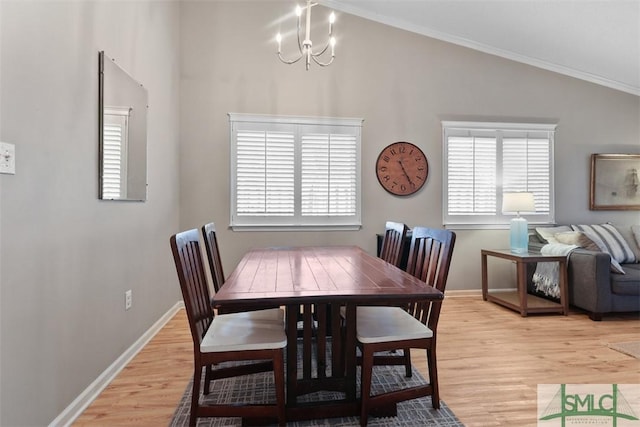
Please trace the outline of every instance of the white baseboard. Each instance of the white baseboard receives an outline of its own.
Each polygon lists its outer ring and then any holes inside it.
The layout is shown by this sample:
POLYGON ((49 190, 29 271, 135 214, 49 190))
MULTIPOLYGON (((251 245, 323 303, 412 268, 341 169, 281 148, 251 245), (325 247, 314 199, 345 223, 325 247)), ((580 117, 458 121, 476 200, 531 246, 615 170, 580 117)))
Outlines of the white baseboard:
POLYGON ((481 297, 483 292, 479 289, 473 289, 471 290, 446 290, 445 294, 447 298, 448 297, 481 297))
POLYGON ((137 340, 102 373, 61 413, 49 424, 49 427, 66 427, 71 425, 82 413, 99 395, 119 373, 140 351, 165 325, 181 308, 184 308, 184 303, 180 300, 171 308, 157 321, 137 340))

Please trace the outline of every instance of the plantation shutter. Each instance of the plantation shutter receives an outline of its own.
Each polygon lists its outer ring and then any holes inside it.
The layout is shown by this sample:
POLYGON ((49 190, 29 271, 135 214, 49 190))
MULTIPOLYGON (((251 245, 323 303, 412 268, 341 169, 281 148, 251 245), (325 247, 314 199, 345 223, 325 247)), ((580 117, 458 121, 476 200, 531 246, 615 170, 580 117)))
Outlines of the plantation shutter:
POLYGON ((347 134, 315 133, 303 133, 301 137, 301 212, 303 216, 352 216, 356 214, 357 191, 356 168, 356 136, 347 134))
POLYGON ((520 137, 512 137, 504 136, 503 141, 503 192, 532 192, 534 196, 536 214, 548 214, 550 210, 550 146, 549 139, 541 136, 535 137, 524 136, 520 137))
POLYGON ((447 187, 449 196, 448 215, 494 214, 496 210, 496 139, 488 137, 454 137, 449 138, 448 151, 448 166, 447 187))
POLYGON ((257 215, 290 216, 294 214, 294 136, 292 132, 239 131, 237 135, 237 160, 236 175, 237 197, 237 215, 257 215))
POLYGON ((319 229, 325 228, 357 229, 361 226, 360 211, 360 139, 361 119, 306 118, 246 115, 230 113, 231 135, 231 224, 234 229, 259 228, 272 229, 273 227, 319 229))
POLYGON ((552 148, 555 125, 454 122, 443 122, 444 164, 444 198, 443 221, 445 225, 507 224, 512 216, 502 214, 501 209, 503 192, 533 192, 536 211, 527 217, 531 223, 553 223, 553 167, 552 148))

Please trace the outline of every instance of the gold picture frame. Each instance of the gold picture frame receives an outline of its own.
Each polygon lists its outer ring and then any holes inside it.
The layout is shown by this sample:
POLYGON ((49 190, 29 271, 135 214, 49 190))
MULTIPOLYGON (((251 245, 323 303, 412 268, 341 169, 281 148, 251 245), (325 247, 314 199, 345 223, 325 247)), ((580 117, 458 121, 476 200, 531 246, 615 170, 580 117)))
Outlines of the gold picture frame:
POLYGON ((640 184, 639 180, 640 168, 640 154, 591 154, 590 190, 590 210, 640 210, 640 184))

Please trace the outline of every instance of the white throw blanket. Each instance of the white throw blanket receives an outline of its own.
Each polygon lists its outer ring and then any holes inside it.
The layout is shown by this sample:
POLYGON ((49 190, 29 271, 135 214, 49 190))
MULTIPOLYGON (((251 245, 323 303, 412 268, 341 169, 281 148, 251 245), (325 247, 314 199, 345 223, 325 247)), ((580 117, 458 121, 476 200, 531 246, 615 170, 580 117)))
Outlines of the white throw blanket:
MULTIPOLYGON (((548 296, 555 298, 560 298, 559 277, 559 266, 557 262, 538 262, 533 278, 533 282, 536 290, 543 293, 548 296)), ((575 245, 569 245, 557 243, 550 243, 542 247, 540 252, 544 255, 562 255, 567 256, 575 249, 579 247, 575 245)))

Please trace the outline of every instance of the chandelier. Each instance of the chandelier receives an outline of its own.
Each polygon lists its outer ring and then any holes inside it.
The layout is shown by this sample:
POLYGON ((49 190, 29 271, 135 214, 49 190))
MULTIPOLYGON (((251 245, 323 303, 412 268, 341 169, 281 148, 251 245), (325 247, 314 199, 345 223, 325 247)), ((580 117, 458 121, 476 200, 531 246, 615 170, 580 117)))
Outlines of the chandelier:
POLYGON ((278 46, 277 56, 284 64, 294 64, 304 57, 306 58, 306 70, 309 70, 311 59, 317 64, 323 67, 330 65, 333 61, 335 57, 335 48, 336 40, 333 36, 333 25, 335 21, 335 13, 331 12, 329 19, 329 26, 328 41, 321 50, 314 53, 312 48, 313 44, 310 38, 311 16, 311 8, 317 4, 307 0, 306 4, 306 14, 305 35, 304 40, 301 40, 301 18, 303 9, 298 4, 295 11, 297 18, 297 38, 299 51, 299 55, 297 58, 290 60, 285 59, 281 54, 282 37, 280 33, 277 34, 276 39, 278 46), (327 62, 320 61, 319 57, 323 55, 327 50, 331 46, 331 59, 327 62))

